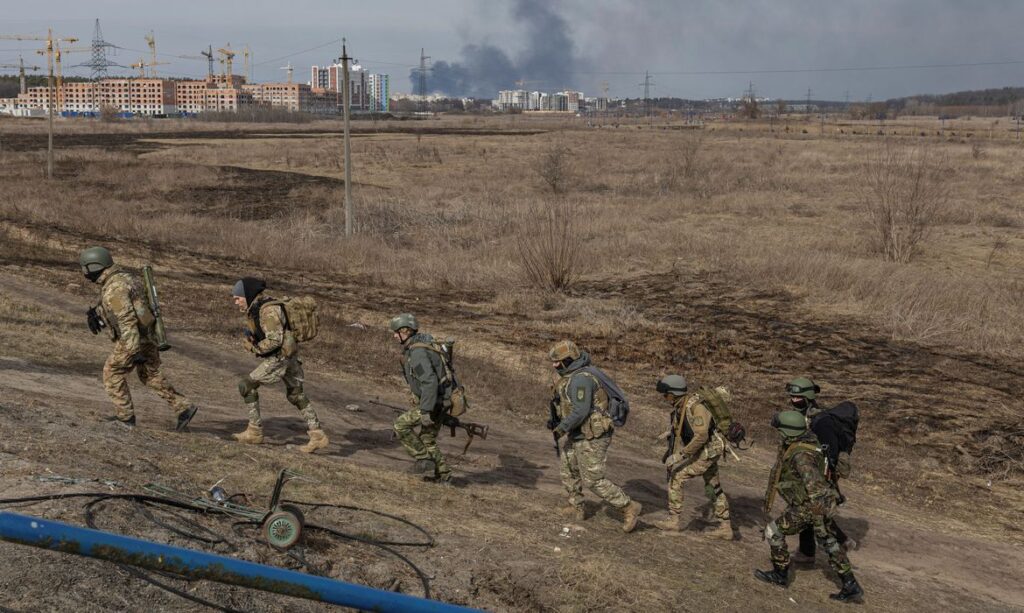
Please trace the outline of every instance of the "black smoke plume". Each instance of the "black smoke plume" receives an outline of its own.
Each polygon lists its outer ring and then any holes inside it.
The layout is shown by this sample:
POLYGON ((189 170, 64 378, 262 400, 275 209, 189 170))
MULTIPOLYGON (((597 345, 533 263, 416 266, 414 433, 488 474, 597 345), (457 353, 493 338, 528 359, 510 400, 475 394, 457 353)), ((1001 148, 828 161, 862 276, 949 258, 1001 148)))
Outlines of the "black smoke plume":
MULTIPOLYGON (((532 90, 557 91, 574 86, 576 73, 585 64, 578 56, 565 19, 554 10, 552 3, 541 0, 515 0, 511 6, 511 15, 521 28, 526 42, 525 50, 513 59, 503 50, 489 43, 468 44, 462 48, 460 61, 436 61, 427 76, 427 92, 482 98, 494 98, 499 90, 518 88, 514 82, 521 80, 531 81, 522 88, 532 90)), ((409 75, 413 91, 418 93, 419 69, 413 69, 409 75)))

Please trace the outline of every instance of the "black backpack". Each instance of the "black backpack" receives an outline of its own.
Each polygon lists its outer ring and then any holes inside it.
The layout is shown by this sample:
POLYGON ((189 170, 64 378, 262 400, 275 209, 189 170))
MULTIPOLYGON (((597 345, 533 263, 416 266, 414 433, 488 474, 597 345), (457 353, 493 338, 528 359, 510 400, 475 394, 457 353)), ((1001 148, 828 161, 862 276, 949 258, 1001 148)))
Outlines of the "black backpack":
POLYGON ((824 413, 830 419, 832 428, 838 440, 839 452, 851 453, 856 442, 856 436, 859 420, 859 410, 853 402, 847 400, 838 404, 824 413))
POLYGON ((608 416, 616 427, 620 427, 625 425, 628 415, 630 409, 629 402, 621 388, 604 372, 600 369, 591 365, 581 369, 582 371, 590 374, 595 377, 608 396, 608 416))

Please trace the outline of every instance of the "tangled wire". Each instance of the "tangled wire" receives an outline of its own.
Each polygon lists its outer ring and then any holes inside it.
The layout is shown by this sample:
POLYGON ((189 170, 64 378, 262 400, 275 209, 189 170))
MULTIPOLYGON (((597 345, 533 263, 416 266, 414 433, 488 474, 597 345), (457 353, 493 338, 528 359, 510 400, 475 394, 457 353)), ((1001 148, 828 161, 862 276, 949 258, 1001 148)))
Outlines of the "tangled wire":
MULTIPOLYGON (((0 499, 0 505, 28 504, 73 498, 85 498, 84 517, 88 528, 97 529, 98 504, 111 501, 126 501, 132 503, 142 516, 155 525, 185 539, 197 542, 208 547, 221 546, 232 552, 238 548, 226 538, 185 515, 198 513, 229 516, 227 512, 213 508, 201 507, 164 497, 138 494, 112 494, 104 492, 81 493, 68 493, 0 499), (157 508, 162 510, 163 518, 152 511, 157 508)), ((319 509, 337 509, 366 513, 402 524, 422 535, 420 540, 391 540, 377 539, 350 533, 325 525, 305 523, 304 531, 317 532, 336 538, 376 548, 395 558, 414 572, 422 586, 425 599, 430 597, 429 578, 421 568, 394 547, 432 547, 435 543, 433 537, 423 528, 401 517, 362 507, 314 502, 288 500, 284 502, 308 508, 310 513, 319 509)), ((181 598, 227 613, 241 613, 236 610, 185 592, 157 578, 190 581, 187 577, 161 571, 147 572, 129 565, 117 564, 119 568, 133 576, 181 598)), ((326 571, 307 561, 304 548, 294 548, 284 552, 310 574, 324 576, 326 571)), ((232 531, 237 536, 250 539, 263 546, 272 547, 266 541, 252 536, 247 537, 241 533, 248 526, 259 526, 259 521, 242 520, 232 523, 232 531)))

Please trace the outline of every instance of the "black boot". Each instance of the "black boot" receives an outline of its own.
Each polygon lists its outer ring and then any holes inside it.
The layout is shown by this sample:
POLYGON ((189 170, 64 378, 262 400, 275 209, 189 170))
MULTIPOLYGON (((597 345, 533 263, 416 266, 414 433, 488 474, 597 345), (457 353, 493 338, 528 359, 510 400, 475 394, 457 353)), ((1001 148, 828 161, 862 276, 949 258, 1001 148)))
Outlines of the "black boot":
POLYGON ((773 565, 773 569, 769 571, 755 570, 754 574, 756 578, 766 582, 784 587, 788 587, 789 577, 789 565, 782 567, 773 565))
POLYGON ((179 433, 186 428, 198 410, 197 405, 190 405, 190 407, 178 414, 175 430, 179 433))
POLYGON ((830 595, 831 599, 843 602, 853 600, 859 600, 863 595, 863 590, 855 578, 852 572, 845 575, 841 575, 842 585, 841 591, 835 594, 830 595))

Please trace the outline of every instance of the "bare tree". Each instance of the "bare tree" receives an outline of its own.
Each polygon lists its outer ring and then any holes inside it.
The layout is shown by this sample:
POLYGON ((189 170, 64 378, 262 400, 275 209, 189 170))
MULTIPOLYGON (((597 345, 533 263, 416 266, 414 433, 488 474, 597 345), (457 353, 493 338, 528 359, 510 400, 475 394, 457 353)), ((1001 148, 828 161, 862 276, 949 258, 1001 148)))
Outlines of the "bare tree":
POLYGON ((870 229, 872 247, 888 261, 907 263, 916 255, 921 245, 948 206, 949 196, 946 186, 951 170, 945 160, 929 146, 912 147, 890 143, 882 146, 869 161, 865 170, 862 204, 870 229))
POLYGON ((570 150, 562 144, 550 146, 540 157, 536 163, 536 171, 553 193, 563 193, 567 189, 570 176, 570 150))

